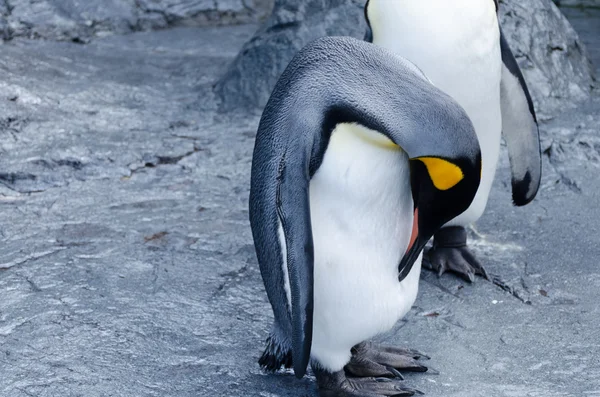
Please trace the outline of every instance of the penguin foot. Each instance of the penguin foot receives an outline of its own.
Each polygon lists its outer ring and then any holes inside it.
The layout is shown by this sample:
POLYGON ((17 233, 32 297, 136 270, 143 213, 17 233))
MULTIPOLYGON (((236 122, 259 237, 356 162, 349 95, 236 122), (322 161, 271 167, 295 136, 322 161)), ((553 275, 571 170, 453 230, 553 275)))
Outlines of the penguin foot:
POLYGON ((351 379, 347 378, 344 371, 340 371, 331 373, 321 369, 312 368, 316 375, 319 392, 319 396, 324 397, 381 397, 386 396, 403 397, 408 396, 423 395, 423 393, 417 390, 403 386, 400 381, 383 378, 373 378, 375 377, 351 379))
POLYGON ((384 346, 378 345, 371 342, 362 342, 352 348, 352 354, 351 361, 346 365, 345 370, 350 376, 359 377, 383 377, 404 379, 399 371, 422 372, 428 371, 427 367, 419 363, 417 360, 422 359, 429 359, 429 357, 415 350, 384 346))
POLYGON ((467 246, 467 233, 464 227, 458 226, 441 228, 434 236, 433 247, 426 252, 423 258, 423 267, 432 271, 437 272, 438 276, 442 276, 446 272, 451 272, 471 283, 475 281, 475 277, 477 274, 490 282, 490 277, 485 269, 479 261, 467 246))

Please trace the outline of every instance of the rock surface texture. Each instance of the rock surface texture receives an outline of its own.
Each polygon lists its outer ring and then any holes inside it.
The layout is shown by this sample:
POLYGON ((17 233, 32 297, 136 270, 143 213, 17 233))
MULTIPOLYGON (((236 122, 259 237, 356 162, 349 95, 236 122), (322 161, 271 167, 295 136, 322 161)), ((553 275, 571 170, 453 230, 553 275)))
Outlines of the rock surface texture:
POLYGON ((222 100, 221 110, 233 110, 238 108, 261 107, 265 105, 276 81, 298 50, 314 39, 328 35, 341 35, 363 38, 367 27, 364 18, 364 0, 313 0, 300 2, 293 0, 275 0, 273 12, 267 21, 245 46, 215 87, 215 91, 222 100))
MULTIPOLYGON (((292 0, 277 0, 271 16, 266 23, 244 47, 214 89, 222 100, 222 109, 231 110, 242 107, 264 106, 277 79, 296 52, 311 40, 324 35, 347 35, 359 38, 364 37, 365 25, 363 13, 364 0, 318 0, 303 2, 292 0)), ((551 0, 500 0, 500 18, 503 28, 529 83, 536 106, 542 118, 550 116, 560 109, 588 96, 593 83, 592 72, 584 47, 573 29, 551 0)))
POLYGON ((587 7, 600 7, 600 0, 557 0, 554 2, 558 4, 561 6, 566 6, 587 7))
POLYGON ((548 0, 506 1, 500 1, 501 7, 500 22, 514 53, 518 60, 532 93, 536 107, 543 117, 549 117, 571 104, 587 97, 593 84, 593 68, 588 58, 586 48, 569 22, 554 4, 548 0))
MULTIPOLYGON (((0 55, 0 385, 2 397, 240 397, 316 397, 313 378, 298 380, 291 374, 265 375, 257 365, 272 319, 255 257, 248 219, 248 193, 251 158, 258 117, 245 113, 220 114, 211 87, 258 26, 180 28, 101 38, 86 44, 17 38, 2 45, 0 55)), ((595 91, 587 101, 543 124, 544 177, 539 196, 526 208, 511 207, 508 161, 504 155, 486 212, 471 237, 474 248, 491 273, 503 276, 507 291, 483 280, 468 286, 458 279, 424 273, 416 304, 404 320, 380 339, 391 344, 416 348, 429 354, 439 375, 407 375, 406 384, 424 391, 427 397, 575 397, 600 395, 600 270, 598 266, 600 233, 600 95, 595 91)), ((584 34, 592 57, 600 66, 600 13, 582 16, 574 10, 570 16, 584 34)))
POLYGON ((228 24, 244 22, 255 22, 269 13, 271 0, 84 0, 3 0, 0 4, 0 30, 5 40, 17 37, 41 38, 62 40, 85 41, 97 36, 128 33, 141 30, 161 29, 171 26, 200 26, 214 24, 228 24))

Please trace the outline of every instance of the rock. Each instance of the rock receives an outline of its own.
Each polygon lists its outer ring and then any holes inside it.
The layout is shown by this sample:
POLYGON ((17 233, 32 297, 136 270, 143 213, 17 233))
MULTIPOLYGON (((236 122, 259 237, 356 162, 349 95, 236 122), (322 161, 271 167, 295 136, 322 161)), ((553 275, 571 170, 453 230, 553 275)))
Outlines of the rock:
MULTIPOLYGON (((20 39, 2 47, 0 89, 0 302, 0 396, 172 397, 312 397, 317 395, 314 376, 298 380, 291 374, 264 375, 257 362, 272 323, 272 312, 261 280, 248 221, 248 192, 254 136, 258 119, 244 114, 217 115, 198 104, 200 87, 210 86, 257 28, 253 26, 178 28, 97 39, 87 44, 20 39)), ((460 280, 424 272, 416 305, 393 330, 377 339, 387 344, 424 350, 439 375, 410 375, 405 385, 424 391, 427 397, 592 396, 600 389, 600 343, 599 195, 600 189, 600 142, 587 137, 600 131, 600 96, 543 126, 552 130, 545 161, 560 165, 559 173, 551 174, 545 166, 543 190, 531 204, 522 208, 511 207, 508 161, 500 168, 485 215, 478 223, 474 247, 490 272, 506 282, 506 292, 485 281, 466 286, 460 280)), ((598 30, 589 30, 588 40, 599 40, 598 30)), ((600 27, 599 18, 589 24, 600 27)))
MULTIPOLYGON (((240 23, 254 22, 267 15, 268 5, 265 5, 265 0, 188 0, 139 0, 136 4, 143 12, 153 14, 161 15, 168 24, 172 24, 188 26, 225 25, 240 23)), ((144 21, 145 19, 142 15, 139 20, 144 21)))
POLYGON ((556 6, 549 0, 505 1, 500 2, 500 21, 509 42, 530 87, 536 108, 541 118, 547 118, 564 108, 569 107, 587 97, 593 85, 593 69, 584 45, 568 21, 556 6))
POLYGON ((297 51, 314 39, 327 35, 344 35, 359 38, 364 36, 366 25, 363 12, 364 0, 312 0, 308 2, 299 2, 292 0, 276 0, 272 15, 256 34, 245 46, 215 87, 216 94, 222 99, 221 110, 231 110, 242 107, 260 107, 264 106, 278 78, 297 51))
POLYGON ((579 35, 586 47, 587 52, 592 63, 595 68, 596 77, 600 76, 600 43, 597 39, 600 35, 600 7, 596 8, 564 7, 560 9, 569 20, 576 28, 579 35))
POLYGON ((559 6, 568 6, 589 7, 600 7, 600 0, 555 0, 555 3, 559 6))
POLYGON ((7 3, 0 3, 0 42, 4 40, 8 37, 8 25, 6 19, 6 15, 8 15, 8 8, 6 4, 7 3))
POLYGON ((123 33, 131 31, 131 26, 135 25, 135 8, 131 1, 109 0, 104 2, 90 1, 83 2, 75 0, 46 0, 42 1, 26 0, 7 0, 8 13, 6 17, 9 28, 9 38, 20 36, 35 38, 46 38, 64 40, 70 39, 75 41, 82 40, 94 33, 110 32, 123 33))
MULTIPOLYGON (((311 40, 324 35, 346 35, 363 38, 365 29, 363 10, 364 1, 354 0, 328 0, 312 1, 307 5, 301 5, 293 0, 277 0, 272 15, 264 25, 246 45, 216 85, 215 92, 222 100, 221 109, 225 111, 245 107, 260 107, 264 106, 277 79, 296 52, 311 40)), ((545 117, 588 96, 593 82, 592 69, 584 48, 576 33, 551 0, 508 0, 500 2, 500 19, 504 30, 529 84, 538 112, 545 117)))
POLYGON ((0 3, 0 37, 6 40, 16 37, 40 38, 58 40, 72 40, 76 42, 85 42, 95 36, 129 33, 135 31, 161 29, 170 26, 197 26, 230 24, 256 22, 265 16, 269 9, 268 0, 88 0, 84 1, 74 0, 6 0, 0 3))

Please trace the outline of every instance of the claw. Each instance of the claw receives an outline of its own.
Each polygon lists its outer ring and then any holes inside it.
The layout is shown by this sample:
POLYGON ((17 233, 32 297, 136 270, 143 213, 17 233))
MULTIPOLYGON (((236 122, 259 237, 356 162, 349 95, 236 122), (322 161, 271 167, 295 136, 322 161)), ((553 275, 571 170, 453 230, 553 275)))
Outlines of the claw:
POLYGON ((404 376, 396 369, 390 366, 386 366, 386 369, 391 373, 395 375, 395 377, 401 380, 405 380, 404 376))
MULTIPOLYGON (((351 351, 352 355, 351 361, 346 365, 345 370, 346 374, 352 377, 351 381, 362 379, 356 377, 376 377, 381 382, 397 382, 397 380, 405 380, 400 371, 423 372, 430 372, 434 374, 439 374, 436 370, 432 371, 427 367, 417 361, 422 358, 431 359, 427 355, 412 349, 405 349, 388 346, 381 346, 371 342, 363 342, 353 347, 351 351)), ((413 394, 419 394, 416 390, 413 394)), ((414 395, 412 394, 400 394, 403 395, 414 395)), ((406 393, 407 389, 402 392, 406 393)))
POLYGON ((407 348, 403 348, 392 346, 382 345, 378 345, 372 342, 364 342, 352 348, 352 353, 356 354, 360 348, 364 348, 375 349, 381 352, 383 352, 412 357, 414 359, 426 359, 428 360, 432 358, 426 354, 415 349, 407 348))
POLYGON ((331 373, 321 369, 312 367, 316 376, 319 389, 319 393, 321 397, 380 397, 387 396, 404 397, 424 394, 417 390, 403 386, 398 380, 393 380, 385 378, 356 378, 348 379, 343 371, 331 373))
POLYGON ((383 365, 370 359, 370 358, 362 356, 353 356, 350 362, 345 367, 345 371, 350 375, 354 377, 386 377, 384 378, 394 377, 404 379, 400 373, 397 370, 393 369, 389 366, 383 365))
POLYGON ((473 283, 475 280, 475 276, 473 272, 471 271, 467 271, 467 277, 469 282, 473 283))
POLYGON ((433 247, 427 251, 423 261, 424 267, 437 273, 440 278, 445 272, 451 272, 456 274, 467 282, 474 283, 476 276, 480 276, 489 281, 490 277, 485 269, 479 261, 467 246, 467 237, 466 230, 462 227, 445 227, 435 234, 433 247))

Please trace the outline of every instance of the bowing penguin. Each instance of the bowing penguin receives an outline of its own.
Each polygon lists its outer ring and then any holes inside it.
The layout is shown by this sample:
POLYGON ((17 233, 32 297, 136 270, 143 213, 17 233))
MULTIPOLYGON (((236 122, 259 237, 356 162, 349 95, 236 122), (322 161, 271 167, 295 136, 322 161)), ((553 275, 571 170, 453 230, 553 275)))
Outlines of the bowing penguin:
POLYGON ((465 110, 473 123, 481 147, 483 168, 481 183, 475 198, 467 210, 446 224, 435 234, 432 248, 425 257, 424 263, 440 275, 449 270, 472 282, 477 274, 489 280, 487 272, 480 262, 468 248, 466 226, 477 221, 484 212, 496 170, 502 134, 507 144, 512 175, 512 196, 515 206, 524 206, 533 200, 539 188, 541 175, 541 156, 538 127, 534 107, 523 76, 498 23, 498 3, 494 0, 368 0, 365 6, 365 15, 369 26, 365 39, 411 61, 431 79, 432 83, 457 101, 465 110))
POLYGON ((296 377, 304 376, 310 363, 322 396, 357 396, 364 397, 412 395, 416 392, 395 380, 382 383, 378 377, 397 377, 400 370, 427 371, 417 351, 371 344, 368 339, 391 329, 411 308, 417 295, 423 247, 437 230, 469 207, 479 187, 482 163, 479 145, 471 119, 457 102, 430 83, 423 73, 410 62, 370 43, 346 37, 326 37, 312 42, 297 53, 277 82, 260 120, 253 155, 249 204, 251 228, 262 278, 274 315, 274 324, 259 364, 270 371, 292 366, 296 377))

